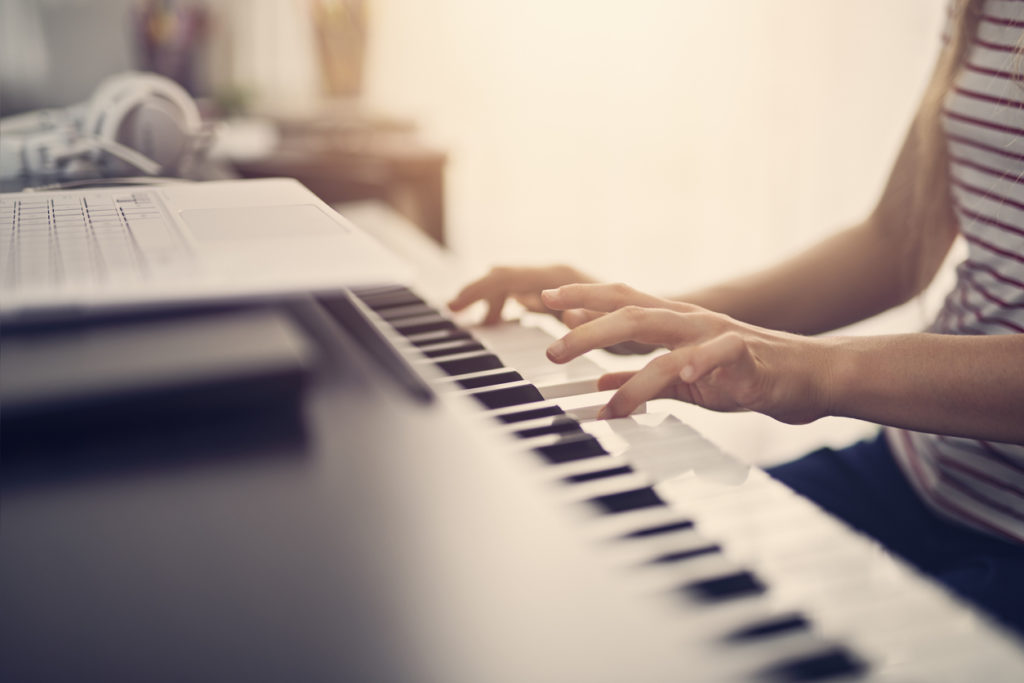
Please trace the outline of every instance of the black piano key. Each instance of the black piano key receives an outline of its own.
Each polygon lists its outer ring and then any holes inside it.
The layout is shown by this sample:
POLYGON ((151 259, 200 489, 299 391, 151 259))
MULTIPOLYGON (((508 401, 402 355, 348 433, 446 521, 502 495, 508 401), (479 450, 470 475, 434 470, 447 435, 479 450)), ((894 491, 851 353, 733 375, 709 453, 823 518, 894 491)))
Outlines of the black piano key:
POLYGON ((361 294, 357 292, 356 295, 370 308, 376 311, 380 311, 389 308, 414 304, 426 304, 424 300, 406 288, 397 288, 388 290, 361 294))
MULTIPOLYGON (((422 353, 429 358, 442 358, 447 356, 477 351, 484 351, 485 347, 480 343, 473 341, 465 341, 465 342, 437 349, 421 349, 422 353)), ((500 364, 496 367, 502 367, 500 364)))
POLYGON ((555 416, 548 425, 518 430, 514 433, 521 438, 528 438, 550 434, 556 434, 579 433, 583 431, 582 428, 576 420, 563 414, 555 416))
POLYGON ((403 324, 399 321, 394 322, 393 326, 398 333, 404 336, 411 336, 428 332, 444 330, 453 330, 457 329, 453 322, 438 315, 435 319, 415 323, 403 324))
POLYGON ((694 523, 688 519, 680 521, 646 528, 638 530, 625 534, 622 538, 643 538, 677 531, 688 530, 694 528, 694 523))
POLYGON ((413 304, 406 306, 389 308, 379 311, 378 315, 385 320, 391 322, 405 318, 422 317, 429 315, 438 315, 437 310, 428 304, 413 304))
POLYGON ((416 335, 410 338, 409 342, 415 346, 421 348, 443 343, 472 339, 470 333, 464 330, 456 329, 450 329, 428 334, 416 335))
POLYGON ((539 418, 560 415, 564 415, 564 411, 558 405, 551 405, 538 408, 528 409, 523 411, 508 413, 498 416, 498 419, 505 424, 511 424, 539 418))
POLYGON ((668 553, 659 556, 649 561, 653 564, 670 564, 710 554, 716 553, 721 551, 721 547, 716 544, 668 553))
POLYGON ((470 395, 476 399, 489 409, 494 409, 535 402, 543 400, 542 396, 535 386, 528 384, 523 385, 475 392, 470 395))
POLYGON ((767 637, 799 630, 805 630, 810 628, 810 623, 801 613, 790 613, 754 623, 735 630, 724 636, 727 641, 741 642, 753 640, 763 637, 767 637))
POLYGON ((573 475, 564 478, 563 481, 567 483, 582 483, 595 480, 617 476, 630 474, 634 471, 629 465, 603 470, 573 475))
POLYGON ((488 370, 497 369, 504 367, 502 363, 498 357, 492 354, 483 354, 464 358, 438 361, 436 364, 440 369, 449 375, 455 376, 488 370))
POLYGON ((533 449, 554 465, 608 454, 599 441, 589 434, 568 434, 555 443, 533 449))
POLYGON ((813 655, 785 660, 759 672, 756 677, 761 680, 782 682, 807 681, 818 681, 841 676, 850 677, 862 675, 867 671, 867 663, 842 646, 834 646, 813 655))
POLYGON ((523 377, 517 372, 510 370, 509 371, 475 377, 456 380, 458 385, 465 389, 474 389, 517 381, 522 381, 523 377))
POLYGON ((605 495, 594 498, 590 501, 605 512, 611 514, 630 511, 644 508, 657 506, 665 504, 652 488, 647 487, 628 491, 605 495))
POLYGON ((767 589, 764 585, 755 575, 748 571, 741 571, 736 573, 683 585, 683 590, 693 597, 703 602, 712 602, 754 595, 762 593, 767 589))
POLYGON ((361 299, 377 295, 398 292, 412 293, 409 288, 400 284, 383 284, 379 285, 357 286, 350 289, 351 293, 361 299))

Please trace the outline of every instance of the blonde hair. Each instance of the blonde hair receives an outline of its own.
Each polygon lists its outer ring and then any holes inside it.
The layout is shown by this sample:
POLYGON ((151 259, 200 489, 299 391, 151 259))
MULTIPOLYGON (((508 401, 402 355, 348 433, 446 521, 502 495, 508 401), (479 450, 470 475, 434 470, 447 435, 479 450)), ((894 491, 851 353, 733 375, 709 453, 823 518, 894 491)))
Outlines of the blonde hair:
POLYGON ((907 212, 903 227, 909 234, 904 246, 908 263, 915 265, 907 274, 907 293, 917 293, 925 288, 942 262, 956 228, 950 184, 948 149, 942 126, 942 115, 944 100, 964 62, 968 48, 980 22, 982 0, 955 0, 951 4, 947 40, 923 97, 922 103, 903 152, 911 157, 910 164, 913 174, 909 196, 902 192, 907 212), (945 231, 950 240, 933 239, 935 230, 945 231))

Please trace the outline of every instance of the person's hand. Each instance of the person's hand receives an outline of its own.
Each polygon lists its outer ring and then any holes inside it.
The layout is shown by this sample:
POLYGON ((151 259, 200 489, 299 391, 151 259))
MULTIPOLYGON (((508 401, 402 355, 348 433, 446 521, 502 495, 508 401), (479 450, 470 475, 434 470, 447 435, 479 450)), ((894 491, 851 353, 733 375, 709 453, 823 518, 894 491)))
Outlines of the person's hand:
POLYGON ((573 284, 542 292, 542 302, 553 311, 582 310, 589 317, 548 348, 548 358, 562 364, 588 351, 630 341, 663 346, 670 351, 656 357, 639 371, 605 374, 599 381, 598 390, 618 389, 599 415, 604 419, 628 415, 647 399, 673 398, 719 411, 754 410, 795 425, 810 422, 829 413, 829 341, 759 328, 693 305, 653 297, 621 284, 573 284))
POLYGON ((542 290, 573 283, 588 283, 594 280, 573 267, 564 264, 540 267, 494 267, 488 274, 464 287, 447 305, 453 311, 461 311, 477 301, 485 301, 488 308, 483 324, 496 324, 502 321, 502 310, 507 299, 513 298, 530 311, 552 314, 558 317, 564 317, 544 305, 539 295, 542 290))

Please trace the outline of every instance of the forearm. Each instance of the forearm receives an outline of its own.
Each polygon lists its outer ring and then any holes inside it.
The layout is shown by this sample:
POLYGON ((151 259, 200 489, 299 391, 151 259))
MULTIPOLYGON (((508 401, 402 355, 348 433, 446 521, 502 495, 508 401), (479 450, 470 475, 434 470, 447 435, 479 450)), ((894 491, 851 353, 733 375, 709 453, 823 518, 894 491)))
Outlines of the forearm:
POLYGON ((912 295, 905 277, 907 265, 894 233, 881 231, 867 222, 840 232, 773 268, 699 291, 674 297, 758 326, 804 334, 818 334, 864 319, 901 303, 912 295))
POLYGON ((1014 443, 1024 443, 1024 335, 961 336, 928 334, 820 339, 825 351, 828 388, 828 414, 857 418, 876 423, 922 431, 1014 443))

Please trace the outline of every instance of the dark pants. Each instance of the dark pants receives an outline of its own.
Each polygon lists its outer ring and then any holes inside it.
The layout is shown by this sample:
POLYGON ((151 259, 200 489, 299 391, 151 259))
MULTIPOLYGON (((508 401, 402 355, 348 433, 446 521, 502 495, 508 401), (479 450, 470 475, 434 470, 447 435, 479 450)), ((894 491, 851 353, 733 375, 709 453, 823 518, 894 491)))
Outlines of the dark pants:
POLYGON ((891 551, 1024 635, 1024 546, 1008 543, 965 528, 939 517, 921 501, 896 464, 884 437, 881 433, 876 439, 860 442, 841 450, 821 449, 797 460, 768 470, 771 475, 855 528, 875 538, 891 551))

